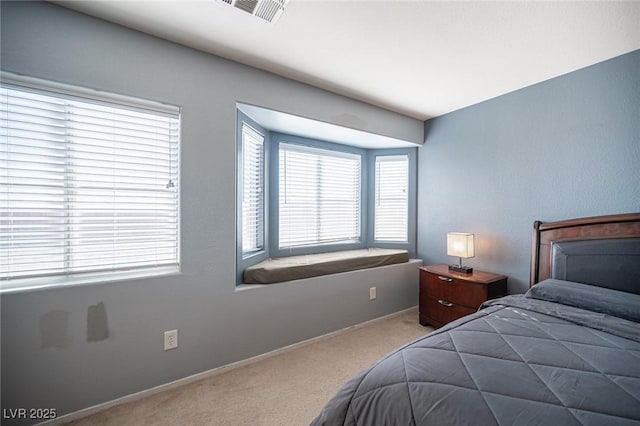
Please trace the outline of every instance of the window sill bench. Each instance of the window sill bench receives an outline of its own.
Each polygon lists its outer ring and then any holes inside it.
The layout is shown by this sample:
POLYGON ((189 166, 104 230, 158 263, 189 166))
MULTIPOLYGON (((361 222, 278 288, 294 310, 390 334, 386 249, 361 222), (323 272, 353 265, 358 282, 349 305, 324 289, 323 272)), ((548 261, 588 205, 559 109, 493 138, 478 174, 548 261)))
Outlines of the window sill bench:
POLYGON ((269 259, 245 269, 243 281, 246 284, 270 284, 350 271, 400 263, 405 263, 409 261, 408 250, 383 249, 379 248, 369 248, 367 249, 351 250, 327 253, 269 259))

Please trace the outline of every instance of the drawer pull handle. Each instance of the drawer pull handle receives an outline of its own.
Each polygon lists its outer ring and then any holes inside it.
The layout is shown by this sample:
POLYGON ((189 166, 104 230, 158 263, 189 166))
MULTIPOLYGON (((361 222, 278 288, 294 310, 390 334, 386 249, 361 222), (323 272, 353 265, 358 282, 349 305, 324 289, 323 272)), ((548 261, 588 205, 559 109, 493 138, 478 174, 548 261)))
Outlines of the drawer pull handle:
POLYGON ((444 300, 439 299, 438 302, 439 303, 444 306, 448 307, 452 307, 453 305, 453 304, 444 300))
POLYGON ((453 280, 454 279, 442 276, 438 276, 438 279, 442 281, 448 282, 452 282, 453 280))

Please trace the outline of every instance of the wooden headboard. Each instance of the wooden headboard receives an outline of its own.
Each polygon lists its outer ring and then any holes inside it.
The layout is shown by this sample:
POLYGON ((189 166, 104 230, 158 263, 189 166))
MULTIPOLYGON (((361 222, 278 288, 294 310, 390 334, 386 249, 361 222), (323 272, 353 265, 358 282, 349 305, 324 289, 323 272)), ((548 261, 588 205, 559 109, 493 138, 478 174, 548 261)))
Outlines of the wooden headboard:
MULTIPOLYGON (((531 263, 530 286, 552 277, 553 249, 554 244, 564 242, 579 242, 589 240, 609 240, 625 238, 640 240, 640 213, 611 215, 576 219, 555 222, 543 223, 539 221, 534 222, 532 241, 532 258, 531 263)), ((640 260, 637 256, 635 260, 631 260, 634 264, 640 260)))

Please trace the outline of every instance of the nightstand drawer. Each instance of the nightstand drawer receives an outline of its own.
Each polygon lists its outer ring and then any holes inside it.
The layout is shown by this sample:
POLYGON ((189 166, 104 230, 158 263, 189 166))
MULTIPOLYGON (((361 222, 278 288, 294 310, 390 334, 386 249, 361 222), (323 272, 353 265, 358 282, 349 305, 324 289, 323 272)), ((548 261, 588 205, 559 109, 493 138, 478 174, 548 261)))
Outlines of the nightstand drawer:
POLYGON ((428 295, 436 299, 442 299, 455 304, 465 306, 469 308, 476 309, 487 299, 487 288, 486 286, 448 276, 431 273, 426 271, 421 272, 425 274, 426 286, 426 290, 428 295))
POLYGON ((487 300, 507 295, 507 276, 477 270, 470 274, 461 274, 449 271, 448 265, 440 265, 430 265, 420 268, 419 320, 421 324, 425 325, 429 324, 438 327, 466 315, 476 312, 482 303, 487 300))
POLYGON ((472 309, 464 306, 457 305, 449 301, 442 299, 438 299, 431 297, 426 297, 424 301, 426 305, 424 308, 424 315, 432 321, 427 321, 439 325, 443 325, 462 317, 473 313, 477 311, 476 309, 472 309))

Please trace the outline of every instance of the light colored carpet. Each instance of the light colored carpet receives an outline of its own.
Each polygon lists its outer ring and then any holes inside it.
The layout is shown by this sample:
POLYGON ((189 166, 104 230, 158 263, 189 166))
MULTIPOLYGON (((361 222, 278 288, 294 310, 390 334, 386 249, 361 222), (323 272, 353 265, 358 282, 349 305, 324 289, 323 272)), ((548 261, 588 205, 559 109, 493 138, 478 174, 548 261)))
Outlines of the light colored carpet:
POLYGON ((416 308, 316 342, 270 357, 266 359, 132 402, 113 407, 71 423, 77 425, 209 425, 293 426, 308 425, 317 415, 324 405, 348 379, 394 349, 430 332, 431 328, 421 326, 418 322, 418 313, 416 308))

